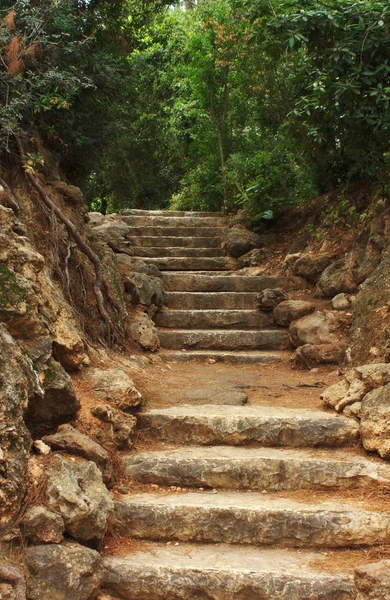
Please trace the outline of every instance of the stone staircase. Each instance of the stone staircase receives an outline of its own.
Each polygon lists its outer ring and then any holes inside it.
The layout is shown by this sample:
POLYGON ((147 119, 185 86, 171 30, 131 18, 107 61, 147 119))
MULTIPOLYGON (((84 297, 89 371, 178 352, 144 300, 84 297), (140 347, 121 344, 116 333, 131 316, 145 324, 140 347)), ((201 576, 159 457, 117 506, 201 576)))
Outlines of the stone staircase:
MULTIPOLYGON (((359 426, 354 420, 323 411, 275 406, 231 406, 211 405, 181 405, 146 410, 138 416, 139 433, 147 450, 123 456, 123 468, 131 487, 138 486, 138 493, 116 496, 114 517, 118 539, 129 537, 140 540, 141 546, 128 555, 108 556, 104 564, 104 590, 113 598, 123 600, 350 600, 356 597, 353 576, 353 551, 390 544, 390 514, 364 501, 364 495, 390 482, 390 466, 379 459, 367 458, 359 448, 359 426), (338 568, 329 569, 329 561, 338 568)), ((254 295, 259 290, 253 280, 229 275, 176 272, 163 274, 168 288, 168 309, 159 316, 165 346, 172 349, 169 356, 181 355, 173 351, 183 347, 194 348, 185 358, 210 355, 210 344, 219 358, 229 349, 229 358, 248 355, 249 346, 255 361, 270 360, 259 356, 257 344, 276 349, 282 345, 284 332, 272 329, 266 316, 254 312, 255 303, 241 306, 241 294, 254 295), (181 295, 176 305, 171 299, 181 295), (226 295, 232 304, 226 305, 226 295)), ((175 214, 182 235, 183 219, 197 219, 187 227, 198 232, 197 237, 183 236, 182 248, 202 247, 204 236, 198 220, 219 231, 211 240, 219 239, 224 222, 219 215, 191 216, 175 214)), ((135 225, 147 228, 148 235, 141 239, 151 255, 158 253, 157 237, 151 229, 159 227, 166 214, 148 217, 136 213, 135 225)), ((274 279, 268 277, 260 284, 268 288, 274 279)), ((168 260, 160 256, 149 256, 149 261, 168 260)), ((165 249, 176 247, 168 236, 165 249)), ((229 365, 220 365, 217 369, 229 371, 229 365)), ((289 278, 283 286, 296 284, 289 278)), ((181 262, 191 269, 194 263, 181 262)), ((203 260, 217 260, 207 255, 203 260)))
POLYGON ((189 213, 181 212, 128 210, 123 213, 122 218, 130 228, 128 238, 133 247, 134 256, 142 258, 145 262, 156 265, 162 271, 165 294, 165 308, 155 316, 164 356, 168 360, 210 359, 240 363, 258 363, 278 360, 281 355, 274 352, 284 348, 287 336, 286 330, 275 328, 271 313, 258 311, 256 297, 259 292, 270 287, 282 287, 289 291, 299 290, 306 287, 306 282, 298 277, 241 277, 230 271, 234 266, 235 260, 226 256, 222 247, 223 234, 228 225, 228 220, 219 213, 189 213))

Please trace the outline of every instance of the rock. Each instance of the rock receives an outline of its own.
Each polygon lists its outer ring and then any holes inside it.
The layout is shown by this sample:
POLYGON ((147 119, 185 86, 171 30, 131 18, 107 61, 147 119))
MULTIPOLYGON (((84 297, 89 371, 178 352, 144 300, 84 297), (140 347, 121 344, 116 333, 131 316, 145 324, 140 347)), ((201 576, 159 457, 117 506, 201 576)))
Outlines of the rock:
POLYGON ((354 581, 358 593, 355 600, 389 600, 390 596, 390 560, 383 560, 379 562, 360 566, 355 569, 354 581))
POLYGON ((224 241, 224 245, 229 255, 238 258, 256 248, 260 247, 260 239, 258 235, 242 226, 236 225, 227 230, 224 241))
POLYGON ((114 218, 111 215, 104 218, 103 222, 99 225, 95 226, 91 229, 92 238, 97 243, 108 245, 115 252, 120 252, 126 249, 125 237, 129 230, 129 226, 118 217, 114 218))
POLYGON ((51 328, 53 341, 53 356, 67 371, 75 371, 79 370, 87 359, 84 343, 78 331, 70 310, 62 307, 57 313, 51 328))
POLYGON ((303 277, 312 283, 316 282, 323 272, 330 264, 333 258, 330 254, 317 255, 303 254, 301 255, 289 255, 289 257, 293 256, 297 259, 293 261, 290 259, 287 263, 291 270, 292 274, 303 277))
POLYGON ((73 420, 76 418, 80 405, 79 399, 76 395, 71 378, 60 364, 53 359, 46 366, 45 370, 40 373, 40 378, 44 393, 43 397, 35 397, 34 400, 29 402, 28 409, 25 415, 25 420, 28 427, 35 437, 40 437, 44 434, 54 432, 59 425, 73 420))
POLYGON ((62 542, 64 531, 64 522, 60 515, 50 511, 41 506, 34 506, 27 510, 21 522, 21 528, 25 538, 31 543, 36 545, 50 543, 58 544, 62 542))
POLYGON ((164 292, 162 280, 156 277, 150 277, 142 273, 134 273, 136 272, 128 274, 124 281, 124 287, 126 292, 131 294, 133 304, 135 305, 140 304, 147 307, 153 305, 157 310, 163 305, 164 299, 164 292))
POLYGON ((256 248, 243 255, 237 260, 236 267, 237 270, 244 268, 250 267, 254 267, 262 265, 269 254, 265 248, 256 248))
POLYGON ((226 385, 226 387, 222 386, 218 387, 203 386, 187 388, 178 392, 179 398, 183 398, 185 403, 198 404, 229 405, 245 405, 248 399, 247 394, 241 389, 226 385))
POLYGON ((50 446, 54 450, 64 451, 68 454, 79 456, 95 463, 102 473, 104 480, 107 482, 111 481, 112 475, 112 461, 107 451, 100 445, 87 436, 81 433, 69 425, 63 425, 58 428, 57 434, 43 437, 44 442, 50 446))
POLYGON ((365 395, 362 402, 360 411, 361 435, 364 448, 369 451, 377 451, 381 457, 387 460, 390 460, 390 383, 365 395))
POLYGON ((325 310, 323 311, 317 311, 298 320, 292 323, 290 327, 290 339, 292 344, 297 347, 306 344, 318 345, 325 344, 339 344, 347 334, 351 318, 347 313, 325 310))
POLYGON ((317 283, 315 295, 320 298, 325 297, 331 298, 340 293, 352 293, 356 291, 358 286, 358 282, 350 265, 346 259, 341 259, 331 264, 325 269, 317 283))
POLYGON ((322 364, 341 364, 345 357, 345 353, 346 345, 341 343, 342 344, 325 344, 321 345, 305 344, 303 346, 299 346, 295 351, 291 359, 294 365, 298 367, 304 367, 310 369, 322 364))
POLYGON ((31 442, 31 438, 24 421, 23 414, 29 402, 40 394, 35 375, 31 363, 2 324, 0 324, 0 460, 1 467, 0 472, 0 537, 11 524, 18 513, 26 489, 28 458, 31 442))
POLYGON ((139 314, 132 315, 129 327, 131 338, 140 345, 143 349, 155 352, 160 348, 160 342, 157 328, 149 316, 144 313, 137 313, 139 314))
POLYGON ((311 302, 296 300, 287 300, 280 303, 275 307, 273 312, 274 318, 277 324, 282 326, 287 327, 294 321, 303 317, 315 311, 315 305, 311 302))
POLYGON ((17 600, 15 591, 14 587, 8 584, 1 584, 0 582, 0 599, 3 600, 17 600))
POLYGON ((28 600, 90 600, 95 597, 99 590, 102 578, 101 558, 98 552, 73 543, 68 543, 63 545, 47 545, 31 547, 26 550, 25 559, 26 568, 30 576, 28 580, 28 600))
POLYGON ((289 294, 282 288, 270 288, 262 291, 257 297, 258 306, 260 310, 269 311, 273 310, 277 305, 289 299, 289 294))
POLYGON ((144 274, 150 277, 162 278, 162 274, 158 267, 153 264, 149 264, 145 263, 142 259, 138 258, 132 257, 126 254, 117 254, 116 257, 118 268, 123 277, 127 277, 131 272, 144 274))
POLYGON ((110 406, 102 404, 104 405, 95 405, 91 410, 92 414, 101 421, 109 425, 108 431, 101 432, 106 442, 109 440, 113 446, 119 449, 132 448, 132 439, 137 421, 135 417, 125 414, 121 411, 117 410, 110 406))
POLYGON ((112 402, 116 407, 125 412, 139 406, 143 401, 142 396, 135 386, 134 382, 123 370, 110 368, 106 370, 96 369, 92 370, 89 374, 89 379, 93 385, 97 396, 104 401, 112 402))
POLYGON ((356 402, 361 402, 366 395, 373 390, 381 387, 390 383, 390 364, 370 364, 354 368, 347 371, 344 376, 344 380, 328 388, 321 394, 321 398, 327 406, 334 408, 339 412, 343 411, 346 406, 354 404, 356 402))
POLYGON ((92 227, 94 227, 101 224, 104 220, 104 216, 102 213, 98 212, 89 212, 88 215, 89 219, 89 223, 88 224, 92 227))
POLYGON ((351 307, 351 303, 348 296, 344 293, 340 293, 342 294, 337 294, 332 300, 332 305, 335 310, 347 310, 351 307))
POLYGON ((47 470, 46 487, 45 493, 47 506, 60 514, 64 520, 66 532, 78 542, 95 547, 99 545, 106 532, 108 521, 113 509, 113 502, 111 496, 103 482, 101 474, 94 462, 74 462, 57 455, 52 460, 47 470))
POLYGON ((41 440, 35 440, 33 444, 34 449, 37 453, 45 456, 51 453, 51 448, 41 440))
POLYGON ((360 419, 361 415, 362 402, 356 402, 344 408, 343 414, 348 417, 360 419))

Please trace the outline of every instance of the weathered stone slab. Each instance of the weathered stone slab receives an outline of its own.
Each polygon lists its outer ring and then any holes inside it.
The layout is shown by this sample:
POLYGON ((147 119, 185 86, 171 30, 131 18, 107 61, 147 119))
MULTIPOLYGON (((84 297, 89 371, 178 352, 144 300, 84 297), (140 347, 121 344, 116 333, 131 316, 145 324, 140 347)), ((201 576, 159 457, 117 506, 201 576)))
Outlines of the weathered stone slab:
POLYGON ((161 327, 192 329, 200 329, 207 328, 216 329, 220 328, 229 329, 265 328, 272 327, 274 323, 272 314, 253 310, 198 310, 165 310, 155 315, 155 320, 156 324, 161 327))
POLYGON ((260 292, 266 289, 281 288, 288 291, 302 290, 307 288, 307 282, 303 279, 299 277, 267 276, 259 276, 255 277, 245 276, 240 277, 232 275, 200 275, 196 273, 165 273, 163 279, 165 291, 208 292, 260 292))
POLYGON ((193 257, 172 257, 146 258, 142 259, 148 264, 153 264, 162 270, 174 271, 179 270, 186 270, 190 271, 203 270, 229 270, 233 268, 234 264, 234 259, 224 256, 220 257, 211 258, 193 257))
POLYGON ((253 310, 257 309, 257 302, 256 298, 257 294, 253 292, 246 293, 242 292, 230 292, 222 293, 218 292, 214 293, 210 292, 195 292, 191 293, 183 292, 166 292, 164 296, 165 300, 165 305, 170 308, 192 310, 209 310, 213 309, 228 310, 246 309, 253 310))
POLYGON ((212 237, 216 236, 221 237, 223 230, 219 227, 205 227, 201 226, 196 227, 156 226, 139 226, 141 227, 130 226, 126 236, 127 240, 133 237, 147 236, 154 237, 160 236, 173 237, 212 237))
POLYGON ((329 502, 304 503, 278 497, 267 497, 254 494, 231 492, 221 492, 217 494, 210 492, 162 495, 140 494, 125 497, 115 503, 114 517, 121 533, 137 538, 157 540, 178 540, 184 542, 223 543, 262 545, 277 545, 281 547, 313 548, 320 547, 342 548, 388 544, 390 540, 390 514, 359 509, 352 505, 329 502))
POLYGON ((189 248, 220 248, 222 244, 222 236, 204 237, 190 237, 170 236, 166 235, 162 236, 148 236, 144 235, 137 237, 132 237, 128 240, 130 245, 135 248, 148 247, 155 247, 166 248, 170 247, 189 248))
POLYGON ((390 483, 390 467, 378 461, 364 459, 358 454, 339 453, 335 455, 334 451, 323 451, 262 448, 239 448, 228 446, 220 446, 215 448, 206 448, 192 447, 159 451, 145 452, 124 457, 123 462, 126 474, 141 483, 152 483, 169 486, 222 488, 239 490, 244 489, 279 491, 279 490, 350 488, 370 488, 376 484, 390 483))
POLYGON ((175 227, 185 227, 196 228, 200 227, 225 228, 227 225, 227 219, 223 217, 203 216, 178 216, 149 214, 151 215, 126 215, 121 218, 128 225, 134 227, 175 227))
POLYGON ((185 216, 194 217, 192 216, 201 217, 222 217, 223 213, 219 211, 215 212, 199 211, 182 211, 160 210, 155 210, 133 209, 126 209, 120 212, 122 216, 133 215, 148 215, 155 216, 153 215, 168 216, 185 216))
POLYGON ((160 355, 162 359, 169 362, 172 361, 182 362, 191 361, 206 361, 225 362, 235 364, 260 364, 281 361, 282 355, 269 352, 263 352, 251 351, 245 352, 223 351, 210 350, 206 351, 198 350, 194 351, 162 351, 160 355))
POLYGON ((321 567, 313 569, 310 564, 315 561, 320 564, 326 560, 323 554, 309 553, 297 553, 292 551, 263 549, 264 550, 224 546, 182 545, 178 547, 147 544, 144 550, 122 558, 109 557, 104 560, 103 586, 111 593, 116 594, 125 600, 137 600, 141 598, 149 600, 193 600, 197 598, 204 600, 309 600, 352 600, 354 587, 352 577, 349 573, 333 575, 321 571, 321 567))
POLYGON ((139 415, 139 428, 155 439, 161 439, 169 441, 201 445, 214 444, 241 445, 254 444, 271 447, 302 447, 354 445, 359 437, 359 428, 355 420, 337 416, 331 413, 298 409, 290 409, 278 407, 234 407, 205 405, 200 407, 186 406, 152 410, 139 415))
POLYGON ((159 335, 162 347, 169 349, 214 349, 237 350, 266 349, 280 349, 284 347, 288 338, 288 332, 280 330, 264 330, 260 331, 246 330, 226 330, 222 329, 212 330, 161 330, 159 335))
POLYGON ((137 248, 135 253, 140 257, 159 257, 163 256, 168 257, 221 257, 226 255, 226 254, 223 248, 213 247, 206 248, 182 247, 174 246, 172 247, 149 247, 137 248))
POLYGON ((357 600, 388 600, 390 597, 390 560, 383 560, 379 562, 360 566, 355 571, 355 583, 358 591, 357 600))

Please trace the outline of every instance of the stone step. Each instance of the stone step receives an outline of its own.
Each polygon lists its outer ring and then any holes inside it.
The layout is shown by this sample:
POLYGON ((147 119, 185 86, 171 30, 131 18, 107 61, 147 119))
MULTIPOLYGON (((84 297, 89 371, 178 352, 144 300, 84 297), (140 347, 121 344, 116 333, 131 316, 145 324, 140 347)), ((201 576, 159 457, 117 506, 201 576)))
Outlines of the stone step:
POLYGON ((194 292, 190 293, 186 292, 166 292, 164 295, 165 306, 172 309, 201 310, 209 310, 213 309, 226 310, 253 310, 257 309, 257 293, 253 292, 228 292, 224 293, 218 292, 194 292))
POLYGON ((193 216, 161 215, 123 215, 122 220, 130 226, 137 227, 190 227, 194 228, 213 227, 226 228, 228 224, 227 219, 223 217, 203 216, 193 216))
MULTIPOLYGON (((351 600, 354 596, 354 588, 352 568, 336 574, 329 574, 326 569, 327 557, 322 553, 275 549, 260 549, 222 545, 217 546, 189 544, 182 544, 178 546, 164 546, 154 543, 146 543, 142 549, 127 556, 104 558, 103 586, 106 591, 125 600, 351 600)), ((344 558, 345 551, 340 558, 344 558)))
POLYGON ((131 209, 124 209, 120 214, 124 216, 131 215, 138 215, 143 216, 147 215, 151 216, 155 216, 192 217, 222 217, 224 216, 222 212, 212 212, 190 211, 182 211, 160 210, 153 210, 131 209))
POLYGON ((356 507, 356 503, 320 502, 301 502, 285 498, 253 493, 227 492, 191 492, 165 495, 141 494, 126 496, 115 502, 114 515, 119 535, 128 535, 139 539, 162 540, 177 540, 183 542, 243 544, 304 548, 334 548, 385 545, 390 543, 390 513, 378 512, 356 507))
POLYGON ((205 257, 210 257, 212 258, 226 256, 226 254, 223 248, 199 248, 165 247, 132 247, 134 254, 139 257, 147 257, 151 258, 166 257, 196 257, 200 258, 205 257))
POLYGON ((265 447, 288 447, 349 446, 356 444, 359 438, 359 427, 355 420, 327 412, 279 407, 255 406, 240 407, 207 405, 199 406, 187 406, 156 409, 137 415, 139 428, 145 437, 175 443, 206 445, 216 444, 237 446, 244 445, 257 445, 265 447))
POLYGON ((213 328, 234 329, 243 329, 268 328, 274 326, 274 321, 272 312, 266 312, 251 310, 163 310, 155 315, 155 321, 158 326, 170 328, 199 329, 213 328))
POLYGON ((218 227, 175 227, 165 226, 167 227, 159 226, 139 226, 141 227, 130 226, 126 235, 126 239, 133 237, 147 236, 154 237, 160 236, 169 237, 216 237, 221 238, 224 229, 218 227))
POLYGON ((199 269, 200 270, 213 270, 217 269, 222 270, 228 270, 232 269, 235 263, 235 260, 226 256, 213 258, 203 257, 171 257, 149 258, 143 258, 144 262, 155 265, 162 270, 187 270, 191 271, 199 269))
POLYGON ((260 364, 278 362, 282 359, 282 355, 269 352, 261 352, 253 351, 249 352, 219 351, 212 350, 206 351, 199 350, 195 351, 167 351, 162 350, 160 353, 160 357, 167 362, 174 361, 178 362, 197 361, 211 361, 235 364, 260 364))
POLYGON ((202 275, 195 273, 164 273, 163 277, 164 283, 164 288, 166 291, 207 292, 259 292, 268 288, 275 288, 279 287, 288 291, 305 290, 308 286, 307 281, 301 277, 273 276, 259 276, 255 277, 228 275, 220 275, 216 276, 210 275, 202 275))
POLYGON ((326 490, 334 488, 343 489, 370 489, 377 484, 390 484, 390 467, 379 460, 369 460, 356 453, 337 452, 333 450, 254 448, 248 448, 227 446, 172 448, 166 450, 143 452, 126 456, 123 460, 124 470, 127 476, 140 483, 168 486, 215 488, 238 490, 266 490, 271 491, 321 489, 326 490))
POLYGON ((220 236, 210 237, 183 237, 161 236, 153 237, 155 236, 141 236, 139 237, 130 237, 128 243, 135 247, 155 247, 166 248, 170 247, 189 248, 220 248, 222 244, 222 239, 220 236))
POLYGON ((162 348, 170 349, 203 349, 244 350, 267 349, 271 350, 284 348, 288 340, 288 332, 283 330, 264 330, 260 331, 244 330, 183 330, 177 329, 175 330, 160 330, 159 335, 162 348))

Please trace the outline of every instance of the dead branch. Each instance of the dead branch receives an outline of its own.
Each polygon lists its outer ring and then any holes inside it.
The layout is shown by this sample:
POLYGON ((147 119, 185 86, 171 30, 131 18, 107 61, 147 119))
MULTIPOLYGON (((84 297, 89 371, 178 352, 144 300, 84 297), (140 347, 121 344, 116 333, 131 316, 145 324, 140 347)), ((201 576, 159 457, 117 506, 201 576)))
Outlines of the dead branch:
POLYGON ((12 210, 18 215, 20 211, 20 207, 11 190, 7 183, 0 177, 0 184, 4 189, 7 195, 7 200, 6 198, 7 203, 12 210))
POLYGON ((113 323, 105 307, 103 289, 106 287, 103 274, 102 266, 99 258, 95 252, 86 244, 74 224, 50 198, 46 192, 32 173, 27 164, 22 143, 20 139, 16 137, 17 144, 21 161, 27 178, 38 193, 43 202, 56 216, 65 226, 69 234, 73 239, 80 250, 92 263, 95 273, 95 281, 93 287, 98 309, 105 324, 108 332, 109 338, 111 342, 113 331, 113 323))
POLYGON ((1 581, 9 583, 14 587, 16 595, 16 600, 26 600, 27 596, 26 580, 21 570, 15 567, 9 565, 1 564, 0 567, 0 579, 1 581))

